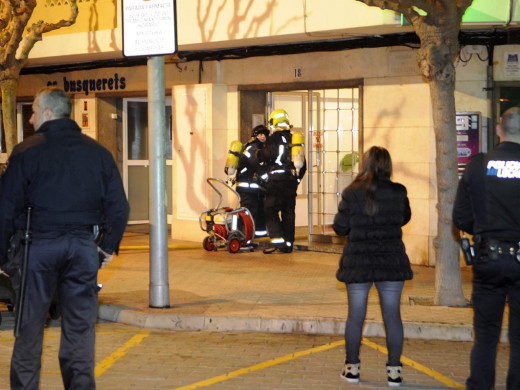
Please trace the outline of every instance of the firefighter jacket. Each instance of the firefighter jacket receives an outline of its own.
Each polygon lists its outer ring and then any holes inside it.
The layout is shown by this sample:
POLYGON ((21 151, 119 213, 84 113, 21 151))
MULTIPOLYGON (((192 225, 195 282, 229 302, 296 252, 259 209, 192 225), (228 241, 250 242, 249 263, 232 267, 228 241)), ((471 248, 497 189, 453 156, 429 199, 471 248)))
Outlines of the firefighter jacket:
POLYGON ((264 189, 264 185, 267 178, 267 173, 264 165, 259 163, 257 159, 257 151, 263 148, 263 143, 255 137, 253 140, 246 144, 240 156, 236 178, 236 189, 245 192, 257 192, 264 189))
POLYGON ((264 148, 258 151, 258 160, 264 163, 267 169, 269 181, 296 181, 298 184, 306 173, 306 160, 303 166, 298 173, 291 159, 291 142, 292 136, 290 130, 276 130, 267 140, 264 148))

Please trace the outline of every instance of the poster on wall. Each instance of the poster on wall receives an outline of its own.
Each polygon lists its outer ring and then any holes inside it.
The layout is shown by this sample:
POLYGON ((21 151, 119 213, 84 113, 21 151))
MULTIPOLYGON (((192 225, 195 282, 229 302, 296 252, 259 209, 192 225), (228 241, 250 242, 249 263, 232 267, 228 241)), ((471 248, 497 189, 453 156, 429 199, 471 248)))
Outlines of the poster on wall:
POLYGON ((459 168, 463 168, 472 156, 480 152, 480 124, 481 112, 456 112, 457 151, 458 161, 459 168))
POLYGON ((520 76, 520 53, 517 51, 506 51, 504 57, 504 74, 509 77, 516 77, 520 76))

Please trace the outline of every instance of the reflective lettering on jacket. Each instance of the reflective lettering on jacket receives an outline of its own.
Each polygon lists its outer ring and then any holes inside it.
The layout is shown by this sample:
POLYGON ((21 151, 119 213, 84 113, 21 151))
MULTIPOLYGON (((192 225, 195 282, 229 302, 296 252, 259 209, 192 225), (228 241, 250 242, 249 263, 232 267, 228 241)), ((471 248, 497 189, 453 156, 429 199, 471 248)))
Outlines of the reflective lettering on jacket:
MULTIPOLYGON (((276 164, 281 166, 282 164, 283 166, 282 160, 285 150, 285 145, 281 144, 278 149, 278 155, 275 161, 276 164)), ((286 140, 285 136, 282 135, 281 137, 284 144, 287 144, 287 140, 286 140)))
POLYGON ((259 185, 255 183, 239 182, 237 183, 237 187, 246 188, 259 189, 260 187, 259 185))
POLYGON ((508 178, 519 179, 520 177, 520 161, 510 161, 494 160, 490 160, 487 164, 487 169, 486 176, 494 176, 498 178, 503 178, 510 179, 508 178))

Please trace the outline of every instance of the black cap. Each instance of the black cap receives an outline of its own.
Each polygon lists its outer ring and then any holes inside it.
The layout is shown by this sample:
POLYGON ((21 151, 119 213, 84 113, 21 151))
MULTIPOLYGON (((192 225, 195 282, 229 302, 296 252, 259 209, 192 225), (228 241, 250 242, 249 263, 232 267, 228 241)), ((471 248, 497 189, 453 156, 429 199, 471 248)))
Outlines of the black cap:
POLYGON ((257 125, 253 130, 251 134, 251 137, 255 138, 260 134, 264 134, 267 138, 270 134, 270 132, 268 128, 264 125, 257 125))

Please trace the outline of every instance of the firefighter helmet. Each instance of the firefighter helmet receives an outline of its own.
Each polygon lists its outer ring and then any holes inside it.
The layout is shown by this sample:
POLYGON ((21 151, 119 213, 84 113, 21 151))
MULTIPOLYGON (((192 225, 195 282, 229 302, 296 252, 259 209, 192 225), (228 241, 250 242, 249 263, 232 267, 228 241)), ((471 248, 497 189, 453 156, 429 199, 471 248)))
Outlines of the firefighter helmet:
POLYGON ((269 117, 269 124, 272 129, 274 129, 278 127, 285 128, 291 128, 288 115, 286 111, 282 109, 277 109, 272 112, 269 117))

